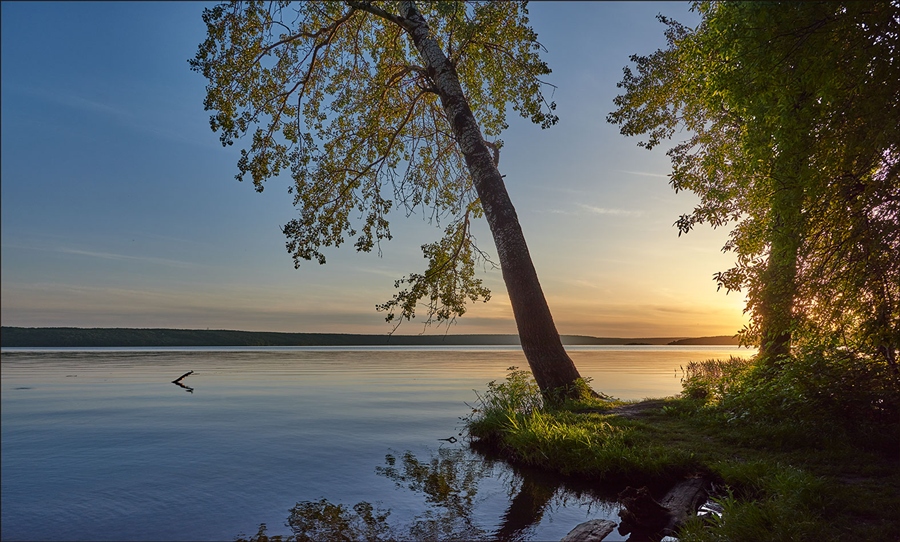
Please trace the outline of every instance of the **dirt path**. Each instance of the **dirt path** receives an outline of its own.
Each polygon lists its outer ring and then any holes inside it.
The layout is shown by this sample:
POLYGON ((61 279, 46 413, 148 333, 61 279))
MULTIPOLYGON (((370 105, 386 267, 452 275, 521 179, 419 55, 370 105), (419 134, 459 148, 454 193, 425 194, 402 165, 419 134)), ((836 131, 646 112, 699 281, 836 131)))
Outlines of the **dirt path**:
POLYGON ((587 409, 578 411, 581 413, 599 413, 609 415, 616 415, 630 419, 636 419, 646 416, 652 411, 659 410, 665 405, 666 401, 661 399, 652 399, 639 402, 627 404, 609 409, 587 409))

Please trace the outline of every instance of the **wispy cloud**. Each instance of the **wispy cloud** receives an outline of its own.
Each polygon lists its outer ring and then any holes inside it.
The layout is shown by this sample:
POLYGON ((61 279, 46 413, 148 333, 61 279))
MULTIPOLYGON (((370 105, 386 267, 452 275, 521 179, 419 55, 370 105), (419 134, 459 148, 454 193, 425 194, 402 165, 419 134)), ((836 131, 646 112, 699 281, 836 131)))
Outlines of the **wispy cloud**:
POLYGON ((148 256, 139 256, 113 253, 61 247, 52 248, 35 246, 31 246, 14 243, 4 243, 2 248, 9 249, 32 250, 47 252, 51 252, 96 258, 117 261, 133 261, 180 268, 187 268, 196 267, 197 264, 178 260, 148 256))
POLYGON ((642 211, 618 209, 612 208, 613 209, 600 207, 583 204, 575 204, 579 207, 584 209, 593 214, 625 216, 640 216, 644 213, 642 211))
POLYGON ((194 267, 194 264, 177 260, 145 256, 138 256, 83 250, 64 248, 59 248, 56 252, 117 261, 134 261, 174 267, 185 268, 194 267))
POLYGON ((14 92, 37 97, 43 100, 53 102, 60 105, 93 113, 99 113, 115 117, 121 120, 125 120, 134 117, 132 112, 100 101, 69 93, 65 93, 54 90, 50 90, 12 84, 5 84, 2 89, 6 92, 14 92))
POLYGON ((567 216, 577 216, 582 215, 586 212, 593 214, 604 215, 633 216, 643 216, 643 211, 599 207, 583 204, 575 204, 579 209, 572 210, 556 209, 547 209, 537 210, 538 213, 551 214, 567 216))
POLYGON ((12 85, 4 85, 4 91, 14 91, 38 97, 44 100, 74 109, 107 116, 113 119, 123 126, 164 139, 206 147, 218 147, 214 142, 214 138, 207 140, 200 140, 186 136, 172 126, 161 126, 159 117, 155 115, 151 118, 144 114, 93 98, 85 97, 81 95, 12 85))
POLYGON ((540 184, 535 186, 535 189, 539 190, 552 192, 554 194, 568 194, 580 197, 587 196, 590 192, 586 190, 561 186, 551 183, 546 184, 540 184))
POLYGON ((555 214, 569 216, 577 214, 576 212, 559 209, 539 209, 534 212, 542 213, 555 214))
POLYGON ((625 170, 617 170, 617 172, 622 173, 634 175, 650 177, 659 178, 663 178, 668 179, 670 175, 650 172, 637 171, 625 170))
POLYGON ((101 113, 113 116, 123 120, 130 120, 133 115, 130 111, 79 96, 47 93, 46 95, 53 100, 64 105, 83 110, 96 113, 101 113))

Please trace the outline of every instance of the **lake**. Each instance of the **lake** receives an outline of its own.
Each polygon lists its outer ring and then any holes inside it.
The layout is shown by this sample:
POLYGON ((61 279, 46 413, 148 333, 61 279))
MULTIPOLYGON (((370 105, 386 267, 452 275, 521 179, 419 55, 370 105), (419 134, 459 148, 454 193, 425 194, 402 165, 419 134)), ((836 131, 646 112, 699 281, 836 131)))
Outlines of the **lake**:
MULTIPOLYGON (((490 460, 472 451, 460 436, 461 422, 490 380, 503 380, 509 366, 528 367, 522 352, 515 347, 78 349, 3 349, 0 357, 2 400, 2 540, 228 540, 255 535, 261 522, 268 526, 268 534, 291 534, 286 521, 300 521, 314 506, 339 505, 352 517, 352 506, 362 501, 390 514, 383 523, 400 537, 457 537, 516 540, 558 540, 579 523, 593 518, 616 518, 617 507, 598 498, 591 488, 490 460), (180 388, 171 381, 191 370, 180 388)), ((583 376, 591 378, 594 389, 625 400, 674 395, 680 391, 681 367, 690 361, 756 353, 735 347, 669 346, 595 346, 567 348, 583 376)))

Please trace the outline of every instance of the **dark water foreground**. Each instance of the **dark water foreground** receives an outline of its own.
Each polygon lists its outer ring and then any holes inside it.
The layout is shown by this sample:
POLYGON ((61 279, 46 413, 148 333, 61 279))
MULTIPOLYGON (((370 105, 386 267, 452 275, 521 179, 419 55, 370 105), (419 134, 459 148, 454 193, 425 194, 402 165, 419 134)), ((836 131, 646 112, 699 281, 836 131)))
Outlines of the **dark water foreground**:
MULTIPOLYGON (((460 421, 488 381, 502 378, 510 365, 526 365, 520 351, 498 349, 212 350, 63 351, 29 352, 2 350, 2 539, 97 540, 222 540, 253 536, 264 522, 270 534, 289 534, 293 525, 324 510, 366 529, 366 516, 398 537, 415 537, 558 540, 580 521, 615 516, 618 507, 603 500, 602 489, 582 487, 536 472, 516 469, 472 451, 459 435, 460 421), (191 374, 175 385, 171 381, 190 370, 191 374)), ((736 349, 683 347, 602 347, 573 351, 576 364, 602 391, 627 399, 674 394, 680 387, 678 368, 689 360, 736 354, 736 349)))

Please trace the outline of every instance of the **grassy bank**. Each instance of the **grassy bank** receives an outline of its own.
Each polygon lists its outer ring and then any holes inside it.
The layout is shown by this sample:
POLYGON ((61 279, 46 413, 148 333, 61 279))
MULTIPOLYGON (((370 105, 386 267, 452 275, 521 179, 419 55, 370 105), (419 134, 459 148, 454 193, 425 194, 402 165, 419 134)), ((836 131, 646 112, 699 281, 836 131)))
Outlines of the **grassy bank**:
POLYGON ((527 371, 511 371, 505 383, 492 383, 467 424, 471 436, 497 449, 511 461, 595 480, 606 487, 646 486, 659 494, 683 477, 702 475, 714 481, 715 499, 725 508, 722 518, 694 519, 680 531, 680 540, 900 540, 900 383, 895 372, 876 362, 842 355, 808 354, 778 368, 764 370, 738 359, 691 364, 686 371, 682 395, 622 409, 622 403, 588 399, 554 405, 546 405, 527 371))

